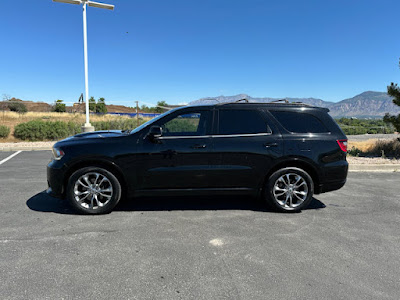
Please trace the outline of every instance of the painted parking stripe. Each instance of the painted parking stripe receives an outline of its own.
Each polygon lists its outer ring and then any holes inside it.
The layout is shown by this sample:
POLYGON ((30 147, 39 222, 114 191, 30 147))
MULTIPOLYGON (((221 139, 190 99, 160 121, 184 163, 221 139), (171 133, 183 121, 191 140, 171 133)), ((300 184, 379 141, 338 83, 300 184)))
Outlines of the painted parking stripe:
POLYGON ((0 161, 0 165, 2 165, 4 163, 17 155, 23 151, 18 151, 16 152, 4 159, 0 161))

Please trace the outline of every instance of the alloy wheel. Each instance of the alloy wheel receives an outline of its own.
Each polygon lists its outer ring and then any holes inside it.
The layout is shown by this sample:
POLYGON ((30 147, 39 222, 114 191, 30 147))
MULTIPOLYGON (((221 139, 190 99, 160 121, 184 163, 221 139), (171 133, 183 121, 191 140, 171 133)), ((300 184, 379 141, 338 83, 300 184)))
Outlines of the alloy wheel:
POLYGON ((105 175, 95 172, 92 172, 81 175, 75 183, 74 188, 74 198, 77 203, 82 207, 87 210, 95 210, 105 206, 109 203, 112 198, 113 194, 113 190, 111 182, 105 175))
POLYGON ((295 209, 303 203, 307 199, 308 193, 308 188, 306 180, 300 175, 295 173, 286 173, 279 177, 275 182, 273 188, 273 195, 276 201, 283 209, 287 210, 291 210, 295 209))

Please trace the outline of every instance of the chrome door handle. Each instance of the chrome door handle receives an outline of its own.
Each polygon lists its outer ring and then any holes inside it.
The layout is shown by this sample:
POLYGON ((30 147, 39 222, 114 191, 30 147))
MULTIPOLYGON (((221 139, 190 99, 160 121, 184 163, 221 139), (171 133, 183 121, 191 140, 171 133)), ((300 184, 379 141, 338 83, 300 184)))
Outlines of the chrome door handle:
POLYGON ((267 143, 263 145, 267 148, 273 147, 277 147, 279 145, 276 143, 267 143))
POLYGON ((190 148, 195 149, 203 149, 207 147, 205 144, 197 144, 195 145, 194 145, 190 148))

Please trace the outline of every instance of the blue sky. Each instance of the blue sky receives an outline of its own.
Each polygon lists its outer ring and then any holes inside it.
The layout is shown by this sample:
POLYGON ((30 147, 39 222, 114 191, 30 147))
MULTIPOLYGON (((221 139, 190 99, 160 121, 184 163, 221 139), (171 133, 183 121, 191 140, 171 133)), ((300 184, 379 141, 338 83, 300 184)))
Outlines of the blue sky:
MULTIPOLYGON (((187 102, 203 97, 246 93, 254 97, 313 97, 336 102, 368 90, 384 91, 391 81, 400 82, 400 70, 398 65, 400 54, 399 22, 400 0, 337 0, 333 1, 309 0, 200 0, 106 0, 116 6, 114 11, 88 7, 88 34, 90 95, 96 98, 105 97, 105 102, 133 106, 135 100, 150 103, 164 100, 172 104, 187 102)), ((0 13, 0 95, 5 94, 26 100, 52 102, 59 98, 69 102, 76 101, 84 89, 82 19, 82 8, 76 5, 54 3, 50 0, 3 1, 0 13)))

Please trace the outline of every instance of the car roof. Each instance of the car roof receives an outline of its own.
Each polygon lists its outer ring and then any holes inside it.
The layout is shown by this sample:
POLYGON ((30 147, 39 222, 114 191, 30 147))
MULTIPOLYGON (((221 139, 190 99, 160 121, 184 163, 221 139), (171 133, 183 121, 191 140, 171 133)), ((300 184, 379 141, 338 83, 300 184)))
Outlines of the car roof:
POLYGON ((306 108, 317 109, 329 112, 329 109, 321 107, 309 105, 304 103, 298 103, 276 102, 224 102, 222 103, 211 104, 207 104, 201 103, 203 104, 185 106, 185 108, 199 107, 208 108, 224 107, 225 108, 252 108, 256 107, 271 108, 275 108, 284 109, 289 108, 290 110, 294 110, 297 108, 306 108))

